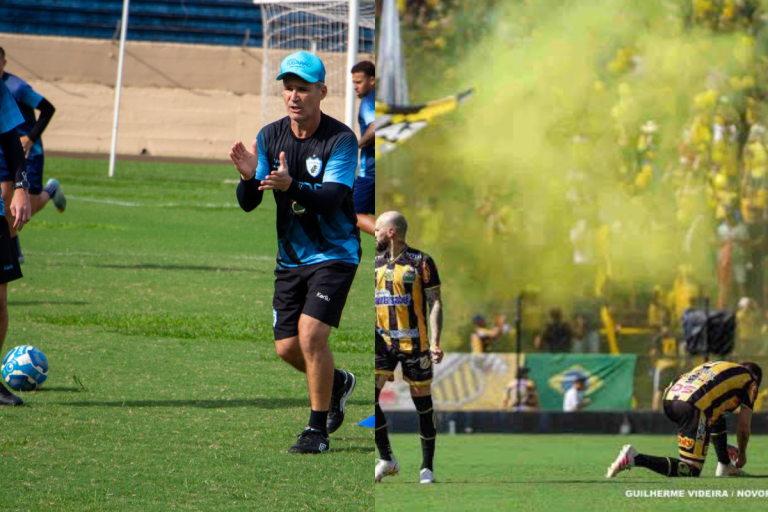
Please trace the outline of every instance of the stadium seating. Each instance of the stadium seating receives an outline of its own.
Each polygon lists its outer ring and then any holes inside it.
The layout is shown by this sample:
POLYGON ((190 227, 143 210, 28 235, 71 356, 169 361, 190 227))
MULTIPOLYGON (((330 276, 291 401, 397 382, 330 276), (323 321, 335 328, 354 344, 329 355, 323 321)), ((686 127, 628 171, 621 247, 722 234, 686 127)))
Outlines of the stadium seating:
MULTIPOLYGON (((247 39, 247 46, 262 46, 262 27, 260 9, 249 0, 133 0, 130 5, 128 40, 135 40, 241 46, 247 39)), ((121 16, 123 2, 119 0, 8 0, 0 3, 0 32, 73 37, 100 38, 111 38, 115 36, 121 16)))

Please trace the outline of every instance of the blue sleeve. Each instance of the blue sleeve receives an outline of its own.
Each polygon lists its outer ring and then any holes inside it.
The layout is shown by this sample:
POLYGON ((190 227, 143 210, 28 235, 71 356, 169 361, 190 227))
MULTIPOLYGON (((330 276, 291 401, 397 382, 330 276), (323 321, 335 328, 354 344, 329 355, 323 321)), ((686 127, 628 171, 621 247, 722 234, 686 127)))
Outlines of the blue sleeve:
POLYGON ((373 99, 369 100, 370 95, 365 97, 361 102, 360 109, 360 115, 367 126, 368 125, 375 121, 375 103, 373 99))
POLYGON ((259 132, 257 137, 258 165, 255 174, 255 179, 260 181, 265 179, 271 172, 268 158, 267 147, 263 130, 259 132))
POLYGON ((0 78, 0 134, 8 132, 24 122, 24 119, 21 114, 11 93, 8 89, 4 81, 0 78))
POLYGON ((331 155, 324 173, 323 183, 339 183, 347 186, 351 189, 353 188, 358 162, 358 144, 355 135, 351 132, 347 132, 340 136, 340 137, 332 151, 331 155))
POLYGON ((23 83, 14 93, 15 98, 18 103, 26 105, 34 109, 36 109, 40 103, 43 97, 32 89, 27 83, 23 83))

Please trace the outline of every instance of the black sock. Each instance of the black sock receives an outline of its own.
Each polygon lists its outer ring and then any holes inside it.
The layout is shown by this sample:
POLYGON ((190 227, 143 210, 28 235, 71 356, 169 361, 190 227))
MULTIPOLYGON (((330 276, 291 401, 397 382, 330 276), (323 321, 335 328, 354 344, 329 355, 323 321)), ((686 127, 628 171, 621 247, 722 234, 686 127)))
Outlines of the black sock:
POLYGON ((659 457, 641 454, 638 454, 634 460, 636 466, 645 468, 665 476, 672 477, 698 477, 701 470, 679 459, 667 457, 659 457))
POLYGON ((727 437, 727 432, 716 433, 711 434, 711 440, 716 452, 717 458, 719 463, 726 465, 730 465, 730 458, 728 454, 727 437))
POLYGON ((433 470, 433 460, 435 451, 436 439, 436 431, 434 417, 433 405, 431 395, 421 397, 413 397, 413 401, 419 415, 420 433, 423 457, 421 469, 425 469, 433 470))
POLYGON ((342 389, 346 381, 346 372, 336 369, 334 370, 333 393, 335 394, 342 389))
POLYGON ((328 435, 326 426, 327 422, 328 411, 319 411, 311 410, 308 426, 314 430, 320 431, 326 436, 328 435))
POLYGON ((389 440, 386 419, 383 412, 380 407, 378 402, 380 390, 376 388, 375 395, 376 402, 375 405, 375 421, 376 425, 375 430, 375 442, 380 454, 380 459, 388 461, 392 461, 392 452, 389 440))
POLYGON ((52 185, 50 186, 49 186, 44 189, 49 195, 51 199, 53 198, 56 192, 56 187, 52 185))
POLYGON ((17 235, 16 237, 11 237, 11 241, 15 250, 17 258, 21 256, 21 252, 20 243, 17 235))

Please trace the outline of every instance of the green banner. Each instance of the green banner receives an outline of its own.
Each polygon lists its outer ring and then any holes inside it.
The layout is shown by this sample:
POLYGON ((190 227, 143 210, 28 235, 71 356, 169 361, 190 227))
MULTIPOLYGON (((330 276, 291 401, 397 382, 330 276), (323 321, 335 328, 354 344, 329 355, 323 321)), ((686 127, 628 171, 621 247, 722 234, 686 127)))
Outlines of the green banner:
POLYGON ((570 354, 528 354, 525 358, 525 364, 530 370, 530 378, 536 383, 540 398, 541 410, 562 411, 565 393, 576 379, 582 376, 588 380, 583 394, 590 399, 590 404, 584 409, 588 411, 622 411, 630 409, 634 386, 634 374, 636 362, 636 355, 570 354))

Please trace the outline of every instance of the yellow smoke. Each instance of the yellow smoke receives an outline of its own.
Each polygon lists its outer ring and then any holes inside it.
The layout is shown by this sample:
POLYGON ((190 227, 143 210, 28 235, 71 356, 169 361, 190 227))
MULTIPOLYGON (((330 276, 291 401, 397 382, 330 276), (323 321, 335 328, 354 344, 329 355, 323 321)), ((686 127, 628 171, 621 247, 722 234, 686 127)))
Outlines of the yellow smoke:
MULTIPOLYGON (((724 35, 685 27, 678 3, 658 0, 570 2, 539 0, 508 6, 491 32, 442 83, 420 82, 418 70, 408 70, 416 98, 438 97, 446 91, 474 87, 477 94, 463 109, 414 139, 400 152, 378 161, 377 206, 380 211, 396 208, 406 213, 411 224, 411 244, 433 254, 441 271, 448 322, 446 333, 455 333, 471 314, 491 304, 509 305, 516 294, 529 287, 539 289, 546 304, 568 307, 583 291, 583 275, 572 263, 571 228, 587 218, 594 240, 598 287, 606 276, 626 289, 630 282, 638 290, 671 285, 680 265, 687 265, 707 285, 714 279, 711 212, 704 191, 680 195, 680 178, 671 179, 677 169, 683 131, 700 111, 711 111, 721 95, 739 88, 739 80, 750 80, 748 73, 753 57, 750 39, 739 33, 724 35), (652 134, 654 147, 648 151, 652 165, 636 163, 645 132, 652 134)), ((693 177, 704 185, 706 177, 693 177)))

